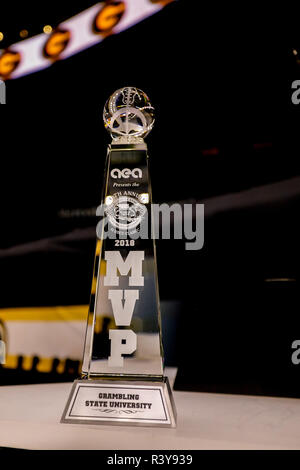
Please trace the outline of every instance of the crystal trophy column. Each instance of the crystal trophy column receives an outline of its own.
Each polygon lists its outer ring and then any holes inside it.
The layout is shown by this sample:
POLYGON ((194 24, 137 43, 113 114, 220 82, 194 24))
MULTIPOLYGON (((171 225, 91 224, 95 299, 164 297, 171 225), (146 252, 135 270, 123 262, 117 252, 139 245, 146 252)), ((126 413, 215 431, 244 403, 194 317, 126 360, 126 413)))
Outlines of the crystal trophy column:
POLYGON ((106 103, 103 114, 105 126, 112 136, 112 143, 108 148, 102 204, 98 209, 98 215, 103 215, 97 227, 97 240, 93 284, 86 333, 81 378, 75 381, 61 421, 67 423, 144 425, 153 426, 176 427, 176 412, 168 379, 163 376, 163 357, 161 337, 161 325, 153 222, 151 185, 149 176, 147 146, 143 140, 154 125, 154 110, 146 94, 137 88, 125 87, 115 92, 106 103))

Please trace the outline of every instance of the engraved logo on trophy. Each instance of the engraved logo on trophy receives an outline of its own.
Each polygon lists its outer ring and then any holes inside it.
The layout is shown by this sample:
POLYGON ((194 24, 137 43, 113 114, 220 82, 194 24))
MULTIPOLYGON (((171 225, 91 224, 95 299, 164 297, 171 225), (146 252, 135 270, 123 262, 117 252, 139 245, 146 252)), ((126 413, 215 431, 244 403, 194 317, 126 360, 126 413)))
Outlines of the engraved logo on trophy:
POLYGON ((125 196, 121 196, 116 198, 112 198, 110 204, 106 207, 105 211, 109 222, 112 226, 119 230, 125 231, 126 230, 135 229, 142 221, 147 211, 145 205, 141 204, 136 198, 125 196))
POLYGON ((154 110, 147 95, 135 87, 125 87, 113 93, 106 103, 103 114, 105 126, 113 140, 108 150, 102 202, 108 223, 108 231, 104 237, 104 226, 96 233, 100 239, 97 244, 92 292, 87 324, 81 377, 74 384, 62 418, 63 423, 124 424, 172 427, 176 426, 176 412, 168 380, 163 374, 163 360, 159 298, 156 261, 155 240, 153 236, 139 237, 143 222, 154 234, 152 211, 151 186, 149 176, 147 147, 143 139, 152 129, 154 121, 154 110))
POLYGON ((142 178, 142 170, 138 168, 131 170, 127 168, 126 168, 122 170, 116 168, 111 171, 111 177, 115 179, 119 179, 123 178, 127 179, 131 177, 136 178, 142 178))

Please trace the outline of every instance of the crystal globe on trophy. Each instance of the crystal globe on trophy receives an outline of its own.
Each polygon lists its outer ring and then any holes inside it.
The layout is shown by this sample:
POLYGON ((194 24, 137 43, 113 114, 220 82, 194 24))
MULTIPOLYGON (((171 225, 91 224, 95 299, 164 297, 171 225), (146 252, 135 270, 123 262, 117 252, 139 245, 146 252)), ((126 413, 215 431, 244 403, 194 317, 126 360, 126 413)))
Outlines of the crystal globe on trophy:
POLYGON ((151 130, 154 123, 154 110, 147 95, 143 91, 133 87, 126 87, 115 91, 107 101, 104 108, 103 116, 105 128, 109 131, 114 142, 125 143, 135 143, 142 142, 151 130))
POLYGON ((112 142, 108 147, 101 208, 102 221, 97 226, 97 242, 91 295, 86 332, 81 377, 74 384, 62 418, 63 423, 116 424, 176 427, 176 412, 168 380, 163 374, 163 354, 161 332, 161 324, 152 207, 152 193, 149 175, 147 146, 144 140, 154 125, 154 110, 147 95, 136 87, 125 87, 114 92, 105 104, 103 115, 105 126, 112 138, 112 142), (142 229, 145 225, 148 229, 146 236, 142 229))

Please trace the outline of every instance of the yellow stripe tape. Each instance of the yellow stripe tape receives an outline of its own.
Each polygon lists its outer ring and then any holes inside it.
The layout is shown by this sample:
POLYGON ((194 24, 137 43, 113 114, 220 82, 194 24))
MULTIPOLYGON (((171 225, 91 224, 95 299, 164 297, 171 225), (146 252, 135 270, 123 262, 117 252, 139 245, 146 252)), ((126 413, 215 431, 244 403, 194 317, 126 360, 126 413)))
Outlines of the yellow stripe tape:
POLYGON ((91 294, 95 294, 96 293, 97 279, 98 278, 94 277, 92 283, 91 294))
POLYGON ((105 276, 106 274, 106 262, 105 260, 101 260, 100 265, 100 274, 101 276, 105 276))
POLYGON ((96 256, 99 256, 101 251, 101 244, 102 246, 101 240, 98 240, 96 244, 96 256))
POLYGON ((67 322, 65 321, 79 322, 86 321, 88 313, 89 307, 88 305, 75 305, 73 306, 35 307, 29 308, 20 308, 0 309, 0 320, 5 322, 18 321, 26 321, 43 322, 47 321, 52 322, 67 322))
MULTIPOLYGON (((40 372, 50 373, 52 369, 53 358, 40 358, 39 356, 39 361, 36 370, 40 372)), ((6 361, 3 367, 9 369, 17 369, 18 357, 19 356, 13 355, 6 356, 6 361)), ((32 369, 33 357, 25 356, 23 359, 22 370, 28 371, 32 369)), ((57 367, 56 372, 60 374, 64 372, 65 368, 65 364, 66 360, 61 358, 57 367)))

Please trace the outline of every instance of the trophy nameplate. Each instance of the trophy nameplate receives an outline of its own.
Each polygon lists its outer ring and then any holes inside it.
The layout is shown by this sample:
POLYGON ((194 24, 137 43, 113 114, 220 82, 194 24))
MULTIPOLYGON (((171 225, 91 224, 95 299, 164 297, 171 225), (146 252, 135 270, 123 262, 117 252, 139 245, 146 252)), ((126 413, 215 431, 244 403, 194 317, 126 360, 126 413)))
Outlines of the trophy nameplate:
POLYGON ((145 93, 133 87, 126 87, 115 92, 106 103, 103 116, 106 127, 114 140, 108 149, 102 203, 97 214, 103 216, 97 227, 97 241, 92 291, 86 333, 81 378, 75 381, 61 421, 67 423, 143 425, 176 427, 176 412, 168 380, 163 374, 163 359, 155 245, 153 234, 151 185, 149 176, 147 147, 143 139, 151 131, 154 121, 154 109, 145 93))

